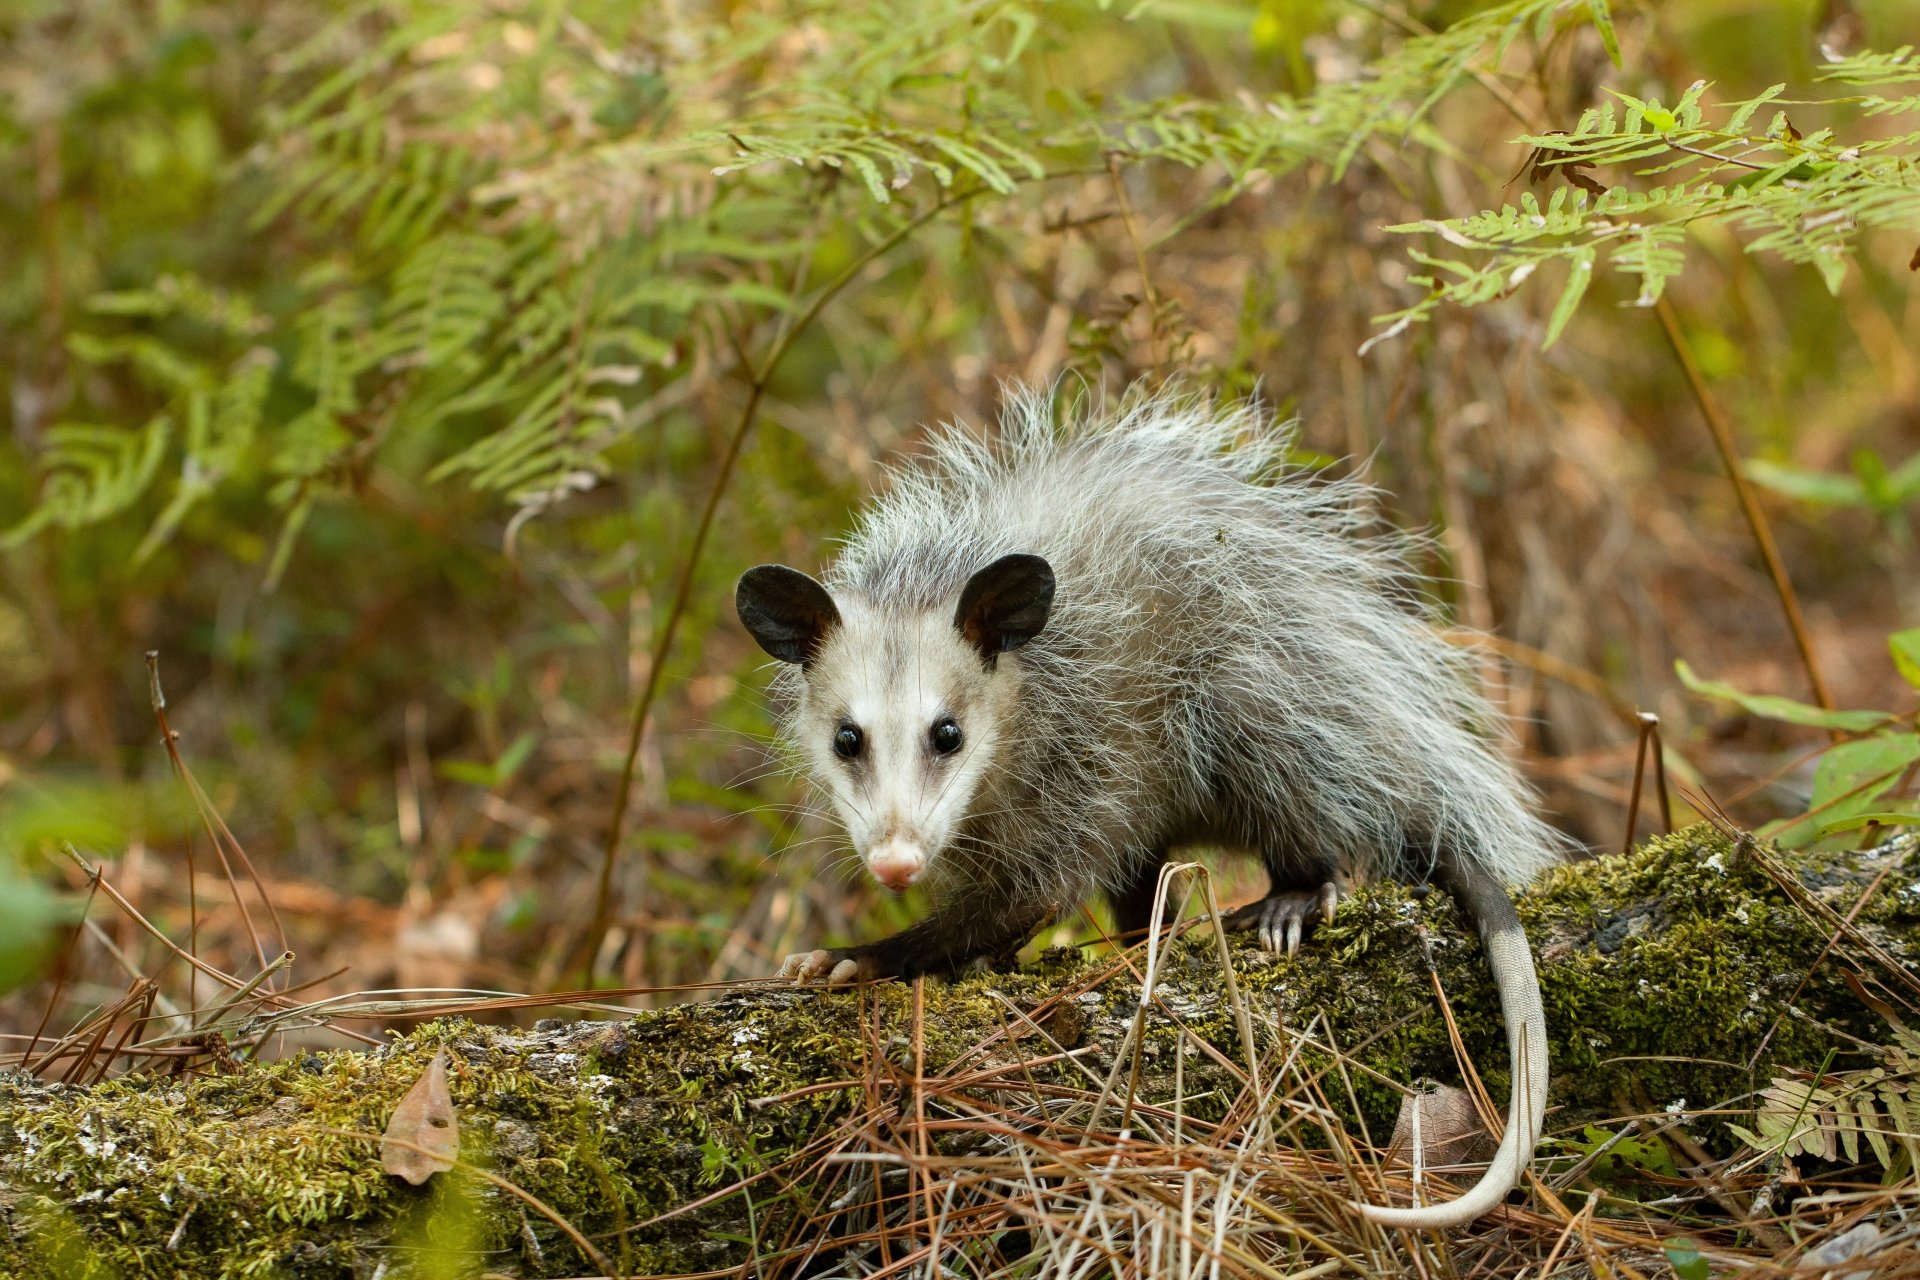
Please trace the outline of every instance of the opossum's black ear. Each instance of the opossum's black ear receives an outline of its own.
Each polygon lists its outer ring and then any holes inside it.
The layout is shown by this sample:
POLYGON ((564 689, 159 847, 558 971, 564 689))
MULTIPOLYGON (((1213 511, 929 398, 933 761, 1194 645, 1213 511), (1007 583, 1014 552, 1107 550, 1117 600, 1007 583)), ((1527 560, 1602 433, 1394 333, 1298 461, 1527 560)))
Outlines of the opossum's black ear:
POLYGON ((815 657, 829 632, 840 623, 840 614, 824 586, 800 571, 781 565, 768 564, 752 568, 742 575, 736 587, 736 609, 743 625, 766 652, 780 661, 806 666, 815 657))
POLYGON ((1042 631, 1048 618, 1055 589, 1055 577, 1047 560, 1032 554, 1008 554, 976 572, 961 591, 954 624, 991 665, 997 654, 1020 647, 1042 631))

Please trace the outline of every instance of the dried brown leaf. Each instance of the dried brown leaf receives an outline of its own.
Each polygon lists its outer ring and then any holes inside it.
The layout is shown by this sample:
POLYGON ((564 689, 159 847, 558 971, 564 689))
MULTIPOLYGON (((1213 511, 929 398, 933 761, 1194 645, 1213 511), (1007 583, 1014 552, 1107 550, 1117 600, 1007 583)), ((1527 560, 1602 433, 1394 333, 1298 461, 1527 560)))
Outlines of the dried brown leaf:
POLYGON ((418 1186, 436 1173, 452 1168, 459 1149, 458 1120, 450 1094, 445 1051, 441 1050, 434 1057, 400 1101, 386 1127, 381 1147, 381 1166, 389 1174, 418 1186))
POLYGON ((1572 185, 1597 197, 1606 194, 1608 188, 1593 178, 1569 167, 1566 173, 1566 179, 1572 185))
POLYGON ((1416 1118, 1418 1123, 1419 1164, 1423 1167, 1449 1166, 1470 1163, 1488 1156, 1495 1147, 1479 1116, 1470 1092, 1460 1088, 1440 1084, 1426 1093, 1403 1096, 1389 1147, 1389 1159, 1413 1163, 1416 1118))

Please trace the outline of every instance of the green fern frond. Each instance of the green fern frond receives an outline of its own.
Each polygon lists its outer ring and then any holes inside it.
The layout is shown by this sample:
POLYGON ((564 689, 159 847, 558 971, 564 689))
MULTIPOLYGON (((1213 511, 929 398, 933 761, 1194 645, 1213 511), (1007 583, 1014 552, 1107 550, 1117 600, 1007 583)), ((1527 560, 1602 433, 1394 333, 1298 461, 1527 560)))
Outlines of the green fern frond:
POLYGON ((1795 1077, 1776 1078, 1762 1092, 1752 1129, 1730 1124, 1731 1131, 1756 1153, 1790 1158, 1797 1155, 1859 1163, 1864 1150, 1884 1172, 1920 1167, 1920 1041, 1906 1027, 1895 1025, 1895 1043, 1880 1050, 1882 1065, 1830 1074, 1817 1081, 1795 1077))
POLYGON ((1863 51, 1831 61, 1818 75, 1819 80, 1861 85, 1885 85, 1920 81, 1920 56, 1911 45, 1905 45, 1886 53, 1863 51))
POLYGON ((143 562, 169 541, 188 513, 245 464, 257 440, 277 361, 270 349, 256 348, 241 356, 219 387, 210 394, 202 392, 189 396, 181 471, 173 493, 135 552, 135 563, 143 562))
POLYGON ((1131 153, 1194 167, 1214 161, 1237 175, 1255 164, 1277 172, 1311 161, 1328 163, 1337 178, 1374 136, 1412 137, 1434 105, 1485 64, 1494 66, 1519 35, 1571 13, 1611 27, 1607 6, 1600 0, 1570 5, 1564 0, 1511 0, 1468 16, 1436 33, 1408 40, 1369 65, 1359 77, 1322 86, 1309 96, 1251 103, 1168 100, 1146 103, 1104 122, 1087 112, 1086 126, 1097 131, 1108 146, 1121 139, 1131 153))
MULTIPOLYGON (((1688 226, 1713 221, 1746 233, 1744 249, 1816 268, 1830 291, 1838 291, 1863 229, 1920 227, 1920 134, 1847 142, 1826 129, 1802 138, 1777 109, 1760 133, 1751 128, 1763 109, 1779 101, 1784 85, 1726 106, 1726 122, 1717 126, 1703 103, 1705 82, 1691 86, 1672 108, 1623 94, 1586 111, 1570 132, 1522 136, 1518 141, 1534 149, 1530 167, 1539 177, 1564 176, 1583 190, 1557 189, 1545 210, 1529 192, 1515 205, 1452 219, 1433 219, 1389 228, 1400 233, 1431 232, 1450 245, 1485 255, 1474 261, 1448 260, 1446 273, 1414 277, 1428 292, 1407 309, 1378 318, 1385 327, 1367 346, 1404 331, 1447 304, 1478 305, 1499 294, 1494 282, 1518 283, 1547 263, 1563 263, 1569 276, 1545 337, 1549 343, 1559 336, 1600 261, 1640 279, 1636 305, 1651 306, 1683 267, 1688 226), (1589 171, 1625 169, 1627 178, 1663 180, 1638 189, 1621 184, 1605 190, 1589 171)), ((1863 54, 1861 66, 1882 64, 1863 54)), ((1904 51, 1891 59, 1906 66, 1904 51)))
POLYGON ((455 232, 421 241, 393 274, 392 292, 382 306, 380 318, 367 343, 369 365, 390 372, 414 367, 436 368, 459 362, 473 354, 502 318, 507 307, 503 284, 517 256, 512 247, 495 237, 469 232, 455 232))
POLYGON ((42 455, 45 476, 39 505, 27 518, 0 534, 0 547, 16 546, 49 525, 71 529, 99 522, 128 510, 145 494, 157 474, 172 434, 172 421, 162 415, 136 431, 112 425, 62 424, 48 429, 42 455))

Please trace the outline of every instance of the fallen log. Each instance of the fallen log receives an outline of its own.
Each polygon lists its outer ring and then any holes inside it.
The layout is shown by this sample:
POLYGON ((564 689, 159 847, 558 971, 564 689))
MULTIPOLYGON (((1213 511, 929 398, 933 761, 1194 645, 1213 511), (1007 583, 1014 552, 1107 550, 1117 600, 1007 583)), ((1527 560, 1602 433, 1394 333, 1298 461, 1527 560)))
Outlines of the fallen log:
MULTIPOLYGON (((1384 1137, 1410 1080, 1461 1078, 1434 984, 1497 1106, 1507 1090, 1503 1034, 1479 943, 1460 933, 1445 897, 1387 885, 1357 893, 1296 958, 1271 957, 1235 940, 1236 1007, 1204 927, 1164 949, 1151 1005, 1135 1027, 1142 953, 1051 951, 1020 970, 915 987, 891 982, 837 993, 764 986, 610 1022, 544 1022, 532 1031, 439 1020, 374 1051, 316 1053, 186 1080, 134 1074, 83 1089, 0 1072, 0 1276, 539 1275, 703 1273, 786 1257, 857 1190, 847 1171, 915 1155, 961 1186, 970 1162, 1004 1150, 1015 1113, 1069 1167, 1076 1124, 1098 1109, 1116 1133, 1125 1109, 1139 1127, 1211 1135, 1215 1151, 1253 1121, 1245 1034, 1252 1032, 1266 1089, 1323 1103, 1284 1111, 1304 1139, 1320 1124, 1384 1137), (397 1103, 444 1049, 460 1131, 460 1166, 414 1187, 382 1171, 380 1137, 397 1103)), ((1550 1135, 1620 1114, 1671 1109, 1699 1144, 1726 1149, 1723 1119, 1686 1116, 1749 1095, 1784 1069, 1861 1064, 1861 1046, 1885 1043, 1888 1031, 1847 980, 1898 988, 1920 948, 1920 885, 1909 841, 1870 853, 1786 856, 1695 827, 1633 851, 1561 869, 1521 898, 1548 1009, 1553 1078, 1550 1135), (1878 876, 1880 884, 1849 925, 1843 919, 1878 876)), ((934 1194, 920 1174, 901 1175, 900 1188, 934 1194)))

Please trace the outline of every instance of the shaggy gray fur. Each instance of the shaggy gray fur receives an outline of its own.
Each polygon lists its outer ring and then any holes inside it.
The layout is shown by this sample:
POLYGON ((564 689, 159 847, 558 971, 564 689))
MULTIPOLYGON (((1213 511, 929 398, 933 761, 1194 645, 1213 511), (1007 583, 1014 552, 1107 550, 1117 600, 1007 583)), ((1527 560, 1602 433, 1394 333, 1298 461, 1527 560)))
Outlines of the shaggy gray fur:
POLYGON ((1059 586, 1044 632, 1013 655, 1024 677, 1017 718, 964 832, 932 877, 1068 904, 1125 883, 1127 869, 1171 841, 1289 852, 1289 861, 1320 857, 1365 876, 1422 882, 1449 852, 1508 884, 1527 881, 1559 858, 1563 842, 1529 811, 1529 792, 1505 757, 1481 735, 1497 731, 1497 717, 1469 680, 1468 660, 1413 607, 1421 583, 1407 560, 1414 540, 1372 531, 1370 489, 1355 480, 1324 481, 1286 463, 1292 432, 1254 407, 1223 408, 1191 395, 1140 396, 1060 424, 1040 391, 1015 393, 992 444, 952 426, 936 436, 928 456, 896 472, 824 579, 836 597, 859 596, 888 611, 948 610, 971 573, 1006 552, 1034 552, 1052 563, 1059 586))

